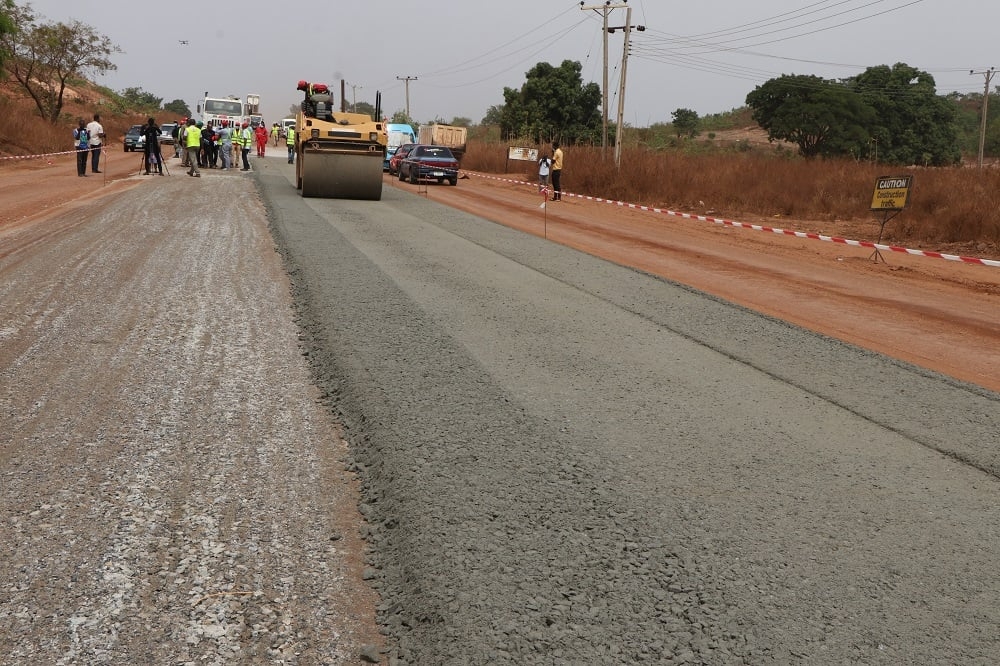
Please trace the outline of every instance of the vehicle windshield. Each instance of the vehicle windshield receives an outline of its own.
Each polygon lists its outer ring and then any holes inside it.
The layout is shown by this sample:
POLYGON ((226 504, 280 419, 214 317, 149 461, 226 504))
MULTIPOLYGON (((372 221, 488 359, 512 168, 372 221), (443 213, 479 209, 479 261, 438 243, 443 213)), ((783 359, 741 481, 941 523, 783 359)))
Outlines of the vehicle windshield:
POLYGON ((205 112, 210 114, 227 115, 242 115, 242 102, 234 100, 219 100, 205 99, 205 112))
POLYGON ((436 146, 425 146, 419 148, 417 151, 417 155, 424 157, 449 158, 453 159, 453 155, 449 148, 436 146))

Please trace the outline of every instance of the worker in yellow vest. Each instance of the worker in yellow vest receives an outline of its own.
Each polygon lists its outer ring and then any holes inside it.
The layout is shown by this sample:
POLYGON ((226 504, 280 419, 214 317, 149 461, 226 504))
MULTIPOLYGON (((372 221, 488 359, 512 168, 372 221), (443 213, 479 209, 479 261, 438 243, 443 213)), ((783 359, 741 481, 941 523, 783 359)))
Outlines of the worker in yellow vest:
POLYGON ((249 128, 249 122, 243 121, 242 125, 237 134, 243 165, 240 171, 250 171, 250 166, 248 158, 250 149, 253 142, 252 134, 249 128))
POLYGON ((189 165, 188 176, 201 177, 198 165, 199 157, 199 152, 201 148, 201 129, 197 127, 193 118, 189 118, 187 122, 186 143, 185 143, 188 155, 189 165))
POLYGON ((293 165, 295 154, 295 139, 296 133, 294 124, 287 128, 287 134, 286 139, 288 154, 288 163, 293 165))

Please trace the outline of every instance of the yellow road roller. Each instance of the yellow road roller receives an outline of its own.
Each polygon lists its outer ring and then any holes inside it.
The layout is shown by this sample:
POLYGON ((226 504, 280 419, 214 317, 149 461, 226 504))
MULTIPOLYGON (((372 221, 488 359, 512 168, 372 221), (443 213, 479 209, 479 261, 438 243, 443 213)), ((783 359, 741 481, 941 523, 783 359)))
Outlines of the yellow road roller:
MULTIPOLYGON (((348 113, 343 108, 339 111, 333 111, 333 95, 326 85, 299 81, 298 89, 306 94, 296 120, 295 152, 296 184, 304 197, 380 200, 382 188, 382 169, 388 138, 384 123, 362 113, 348 113)), ((375 117, 380 117, 380 94, 376 94, 375 117)))

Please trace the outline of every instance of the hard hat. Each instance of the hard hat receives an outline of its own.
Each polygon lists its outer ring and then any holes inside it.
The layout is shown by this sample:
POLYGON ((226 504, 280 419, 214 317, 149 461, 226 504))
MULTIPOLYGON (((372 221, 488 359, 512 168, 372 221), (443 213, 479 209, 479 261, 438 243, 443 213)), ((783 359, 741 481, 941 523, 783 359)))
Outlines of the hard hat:
POLYGON ((202 121, 198 121, 196 124, 199 128, 203 127, 203 123, 202 121))
POLYGON ((243 121, 242 126, 244 127, 248 127, 249 123, 247 121, 243 121))

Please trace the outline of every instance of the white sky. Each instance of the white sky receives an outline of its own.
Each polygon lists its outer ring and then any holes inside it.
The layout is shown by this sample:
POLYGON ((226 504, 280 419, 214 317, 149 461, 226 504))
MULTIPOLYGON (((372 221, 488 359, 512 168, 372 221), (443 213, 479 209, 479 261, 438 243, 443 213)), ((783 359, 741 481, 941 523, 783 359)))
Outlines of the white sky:
MULTIPOLYGON (((347 99, 373 103, 378 89, 386 116, 406 108, 405 83, 396 77, 418 77, 409 83, 410 113, 419 122, 462 116, 478 123, 491 105, 503 104, 503 87, 520 88, 526 71, 542 60, 556 66, 566 59, 582 62, 584 81, 602 84, 602 14, 564 0, 440 0, 431 3, 400 0, 298 0, 286 4, 253 0, 231 3, 137 3, 132 0, 35 0, 30 4, 48 21, 82 20, 106 35, 125 52, 112 57, 119 68, 97 80, 116 91, 135 85, 168 101, 181 97, 193 110, 206 90, 213 96, 259 94, 266 123, 277 121, 301 98, 294 85, 301 79, 328 83, 339 92, 339 79, 347 80, 347 99)), ((630 0, 632 25, 645 25, 645 32, 635 32, 626 74, 625 122, 637 127, 671 120, 670 112, 683 106, 704 115, 743 106, 752 88, 781 74, 812 74, 833 79, 855 75, 870 66, 903 62, 934 75, 939 92, 983 92, 984 75, 969 75, 1000 64, 1000 3, 995 0, 758 0, 752 2, 729 0, 630 0)), ((609 34, 609 117, 617 116, 623 33, 609 34)), ((626 24, 626 9, 611 10, 610 26, 626 24)))

